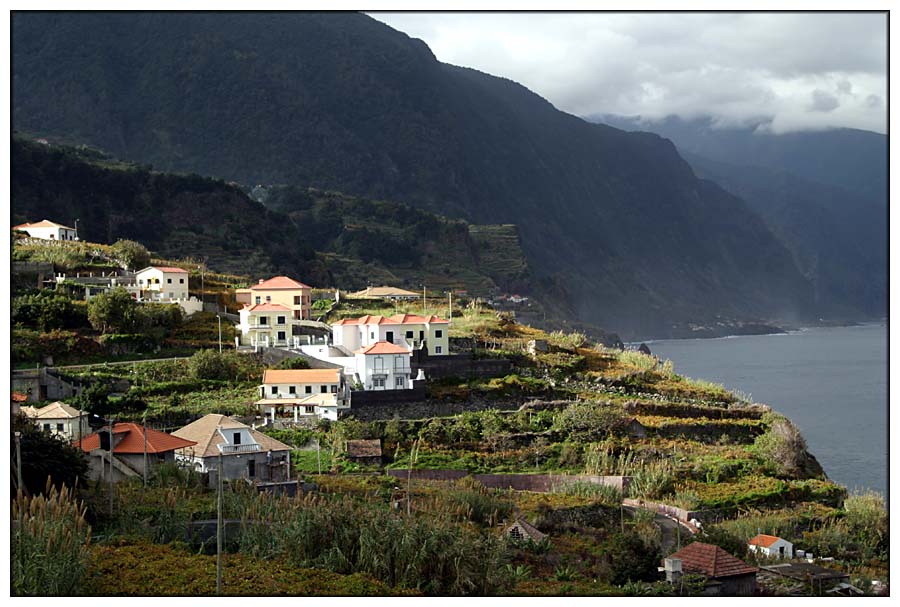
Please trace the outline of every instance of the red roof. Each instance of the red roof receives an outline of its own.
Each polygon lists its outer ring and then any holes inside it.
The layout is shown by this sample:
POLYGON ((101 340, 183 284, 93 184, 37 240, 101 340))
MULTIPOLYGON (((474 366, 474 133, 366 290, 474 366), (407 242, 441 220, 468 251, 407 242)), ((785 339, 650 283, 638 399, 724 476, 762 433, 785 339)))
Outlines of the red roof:
POLYGON ((780 537, 764 534, 759 534, 750 540, 748 544, 767 548, 771 546, 782 538, 778 538, 780 537))
POLYGON ((307 285, 292 279, 286 276, 278 276, 262 281, 257 284, 250 287, 251 290, 262 290, 285 289, 311 289, 311 287, 307 285))
POLYGON ((719 578, 751 574, 755 574, 758 570, 733 556, 718 546, 698 542, 694 542, 668 557, 682 560, 682 570, 686 573, 698 573, 711 578, 719 578))
POLYGON ((365 348, 359 349, 354 353, 367 355, 390 354, 410 354, 409 350, 401 346, 385 341, 380 341, 365 348))
POLYGON ((388 317, 367 315, 356 319, 344 319, 331 323, 334 325, 356 325, 407 324, 430 323, 446 323, 450 322, 433 315, 425 316, 405 314, 388 317))
MULTIPOLYGON (((125 434, 115 446, 113 452, 120 454, 131 454, 144 453, 144 427, 134 423, 116 423, 113 427, 113 435, 125 434)), ((147 427, 146 432, 147 438, 146 445, 147 453, 154 454, 167 452, 195 445, 195 441, 186 440, 147 427)), ((103 429, 85 437, 80 441, 76 441, 75 446, 87 452, 100 448, 100 432, 106 433, 109 429, 103 429)))
POLYGON ((73 228, 44 219, 44 220, 34 223, 26 223, 15 226, 11 229, 39 228, 55 227, 62 228, 70 230, 75 230, 73 228))
POLYGON ((400 323, 404 324, 413 323, 448 323, 450 322, 433 315, 426 316, 407 314, 395 315, 390 318, 400 323))
POLYGON ((189 271, 178 267, 162 266, 151 266, 144 269, 153 269, 161 271, 165 273, 189 273, 189 271))
POLYGON ((292 310, 280 304, 265 303, 261 303, 255 305, 243 308, 252 311, 280 311, 289 312, 292 310))
POLYGON ((28 399, 27 395, 17 392, 13 391, 11 394, 11 402, 26 402, 28 399))

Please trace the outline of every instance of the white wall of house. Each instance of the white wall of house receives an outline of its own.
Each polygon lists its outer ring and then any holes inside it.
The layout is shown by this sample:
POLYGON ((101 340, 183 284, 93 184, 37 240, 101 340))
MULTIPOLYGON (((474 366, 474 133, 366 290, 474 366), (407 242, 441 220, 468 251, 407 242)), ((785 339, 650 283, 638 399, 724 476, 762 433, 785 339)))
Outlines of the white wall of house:
POLYGON ((143 291, 158 292, 159 296, 151 295, 151 300, 159 298, 172 300, 188 298, 189 276, 188 272, 166 272, 154 267, 148 267, 136 273, 137 286, 143 291))
POLYGON ((239 311, 240 322, 237 326, 241 333, 241 344, 249 346, 271 346, 294 347, 299 346, 299 336, 293 336, 293 329, 297 322, 291 315, 290 310, 278 311, 261 311, 244 308, 239 311))
POLYGON ((355 324, 333 325, 332 330, 333 343, 344 347, 352 351, 371 345, 380 341, 385 341, 406 347, 418 346, 424 338, 430 355, 449 355, 449 323, 404 323, 402 324, 379 324, 359 325, 355 324))
POLYGON ((789 559, 793 558, 793 544, 781 538, 778 539, 778 540, 768 547, 764 547, 755 545, 748 545, 749 549, 754 552, 763 554, 768 557, 782 559, 789 559))
POLYGON ((76 230, 61 226, 51 226, 47 227, 37 227, 17 228, 21 231, 25 231, 31 237, 40 239, 64 241, 73 241, 78 239, 76 230))
POLYGON ((357 363, 357 372, 363 384, 365 390, 385 390, 412 389, 410 362, 411 354, 364 354, 358 353, 356 357, 357 363))
POLYGON ((321 361, 342 366, 345 375, 353 375, 356 371, 356 360, 355 356, 344 356, 337 350, 326 344, 313 344, 309 345, 301 345, 299 349, 306 355, 321 361))
POLYGON ((77 440, 92 433, 92 431, 89 425, 87 414, 76 418, 64 418, 32 419, 40 428, 54 435, 60 436, 69 441, 77 440))
POLYGON ((308 396, 314 394, 340 394, 340 383, 305 383, 283 384, 268 383, 262 385, 261 389, 263 398, 271 399, 276 398, 294 398, 308 396))

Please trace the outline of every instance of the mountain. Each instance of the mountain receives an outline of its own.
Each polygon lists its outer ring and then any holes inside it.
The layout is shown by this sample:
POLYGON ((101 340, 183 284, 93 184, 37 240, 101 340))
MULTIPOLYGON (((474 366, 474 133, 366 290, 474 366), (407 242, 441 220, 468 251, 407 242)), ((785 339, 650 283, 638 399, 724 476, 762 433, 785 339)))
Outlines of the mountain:
POLYGON ((752 128, 712 128, 710 119, 686 121, 673 117, 653 122, 614 116, 595 117, 624 128, 647 130, 671 138, 699 176, 713 181, 744 200, 763 217, 767 224, 792 253, 798 266, 813 284, 816 315, 839 319, 878 318, 887 316, 887 152, 885 135, 843 128, 825 132, 801 132, 779 135, 761 133, 752 128))
POLYGON ((807 181, 829 185, 873 199, 885 199, 887 195, 888 175, 887 135, 856 129, 842 128, 819 131, 802 131, 779 134, 766 132, 761 123, 737 128, 717 127, 710 117, 685 120, 672 116, 660 120, 648 121, 639 118, 608 115, 596 115, 589 120, 632 131, 650 131, 673 141, 681 152, 695 155, 734 165, 760 167, 789 172, 807 181))
POLYGON ((93 145, 126 159, 168 170, 193 172, 248 184, 284 184, 394 201, 477 224, 515 224, 535 282, 554 294, 582 321, 619 331, 625 336, 665 336, 677 325, 736 319, 771 319, 804 316, 811 310, 812 288, 783 244, 743 201, 695 175, 670 142, 649 133, 629 133, 560 112, 542 98, 510 80, 438 62, 426 45, 363 15, 326 13, 17 13, 13 15, 13 125, 24 134, 93 145))

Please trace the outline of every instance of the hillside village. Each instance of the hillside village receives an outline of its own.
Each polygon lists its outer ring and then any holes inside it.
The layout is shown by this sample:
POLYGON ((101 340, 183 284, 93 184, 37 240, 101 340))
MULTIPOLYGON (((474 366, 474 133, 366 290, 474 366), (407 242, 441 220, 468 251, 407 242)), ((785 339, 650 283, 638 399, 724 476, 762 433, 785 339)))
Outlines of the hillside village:
MULTIPOLYGON (((769 407, 710 383, 683 377, 647 348, 605 347, 576 332, 547 332, 517 322, 513 305, 528 305, 528 298, 507 292, 479 299, 457 289, 430 291, 426 285, 372 285, 362 290, 303 283, 303 277, 223 275, 194 260, 158 259, 139 243, 122 240, 107 246, 79 240, 76 228, 46 220, 13 226, 13 344, 12 411, 14 430, 13 519, 39 537, 54 524, 72 527, 65 545, 39 559, 71 559, 53 594, 216 594, 216 518, 224 519, 224 594, 424 595, 628 595, 819 596, 887 594, 887 537, 885 504, 874 494, 854 494, 828 480, 793 424, 769 407), (25 516, 40 504, 46 520, 25 516)), ((35 582, 14 566, 14 593, 36 593, 35 582)))

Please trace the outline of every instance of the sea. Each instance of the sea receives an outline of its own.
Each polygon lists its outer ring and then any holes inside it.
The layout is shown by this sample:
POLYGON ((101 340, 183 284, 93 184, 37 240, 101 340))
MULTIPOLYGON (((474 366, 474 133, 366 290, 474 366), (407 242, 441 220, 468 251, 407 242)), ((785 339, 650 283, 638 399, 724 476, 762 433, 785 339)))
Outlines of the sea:
POLYGON ((671 360, 678 375, 712 381, 751 396, 753 402, 765 403, 792 420, 807 441, 808 449, 819 461, 829 478, 853 491, 873 490, 887 496, 888 470, 888 337, 886 324, 866 324, 847 327, 809 328, 783 334, 729 337, 712 339, 663 340, 646 342, 654 355, 671 360))

